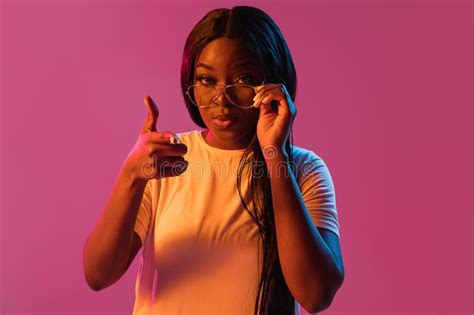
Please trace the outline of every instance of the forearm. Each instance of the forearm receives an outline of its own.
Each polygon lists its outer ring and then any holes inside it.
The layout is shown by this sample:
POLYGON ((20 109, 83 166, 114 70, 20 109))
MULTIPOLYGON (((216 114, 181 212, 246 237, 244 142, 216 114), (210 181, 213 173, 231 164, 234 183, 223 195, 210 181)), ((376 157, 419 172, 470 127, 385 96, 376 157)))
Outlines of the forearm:
POLYGON ((295 177, 289 165, 287 155, 280 152, 274 158, 266 160, 270 178, 279 257, 284 277, 290 291, 300 304, 308 310, 316 309, 326 305, 331 299, 340 284, 341 274, 334 256, 312 221, 304 203, 295 177))
POLYGON ((100 218, 87 240, 85 246, 83 254, 84 271, 87 282, 93 289, 101 289, 110 285, 120 278, 126 266, 130 251, 134 225, 138 212, 143 194, 147 182, 129 177, 122 169, 117 178, 110 196, 100 218))

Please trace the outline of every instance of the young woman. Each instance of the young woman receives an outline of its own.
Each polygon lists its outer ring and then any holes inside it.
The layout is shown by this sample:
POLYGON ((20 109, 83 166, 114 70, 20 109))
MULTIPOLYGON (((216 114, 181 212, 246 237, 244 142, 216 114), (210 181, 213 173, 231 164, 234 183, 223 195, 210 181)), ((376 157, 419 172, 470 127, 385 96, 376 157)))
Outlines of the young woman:
POLYGON ((195 123, 204 129, 179 133, 157 130, 158 108, 150 97, 144 97, 148 113, 136 143, 123 165, 112 193, 102 215, 87 241, 84 251, 84 269, 86 280, 92 289, 100 290, 116 282, 126 271, 139 250, 143 247, 135 289, 136 298, 132 314, 298 314, 300 305, 312 313, 329 307, 345 276, 339 241, 339 228, 333 182, 325 162, 312 151, 291 144, 291 127, 297 112, 294 102, 296 91, 296 73, 290 53, 282 34, 272 19, 262 10, 247 6, 237 6, 230 9, 215 9, 205 15, 192 30, 185 43, 181 72, 181 86, 188 112, 195 123))

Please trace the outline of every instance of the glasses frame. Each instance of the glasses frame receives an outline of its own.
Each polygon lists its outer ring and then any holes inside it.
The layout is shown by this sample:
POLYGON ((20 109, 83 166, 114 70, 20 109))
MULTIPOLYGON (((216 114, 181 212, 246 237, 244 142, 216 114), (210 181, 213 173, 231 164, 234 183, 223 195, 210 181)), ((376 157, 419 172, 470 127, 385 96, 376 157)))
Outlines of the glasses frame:
MULTIPOLYGON (((193 99, 190 93, 190 90, 196 86, 206 86, 204 85, 195 84, 189 86, 186 91, 186 94, 193 105, 200 108, 208 108, 218 106, 215 102, 215 101, 220 95, 220 94, 217 90, 217 86, 222 86, 220 85, 214 85, 211 87, 215 90, 216 94, 211 101, 210 104, 214 104, 216 105, 198 105, 193 99)), ((254 90, 256 95, 258 92, 256 86, 245 84, 231 84, 229 85, 225 85, 223 89, 221 90, 223 91, 226 98, 231 104, 237 107, 244 109, 250 109, 255 107, 256 106, 252 105, 248 107, 243 107, 234 103, 230 98, 226 91, 228 87, 239 86, 243 86, 252 87, 254 90)), ((265 80, 264 79, 260 85, 264 85, 265 84, 265 80)))

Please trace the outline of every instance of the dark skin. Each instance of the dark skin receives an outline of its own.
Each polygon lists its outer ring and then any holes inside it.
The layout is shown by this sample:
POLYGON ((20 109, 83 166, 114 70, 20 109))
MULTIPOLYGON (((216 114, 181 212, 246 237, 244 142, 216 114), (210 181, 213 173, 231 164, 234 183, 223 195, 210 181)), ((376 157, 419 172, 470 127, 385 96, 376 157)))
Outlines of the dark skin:
MULTIPOLYGON (((228 150, 246 148, 249 142, 255 134, 255 126, 260 122, 259 142, 277 147, 277 154, 272 158, 265 158, 269 170, 276 228, 278 250, 284 278, 292 294, 305 309, 311 312, 318 312, 328 307, 344 279, 344 266, 342 260, 339 237, 333 232, 324 228, 315 227, 304 204, 296 179, 289 167, 284 168, 289 176, 279 176, 275 174, 280 165, 287 165, 287 153, 281 147, 287 133, 280 133, 275 123, 278 118, 284 128, 288 128, 289 115, 295 115, 294 105, 288 95, 280 88, 279 84, 266 84, 258 89, 260 97, 256 102, 257 109, 241 109, 232 105, 222 93, 216 101, 218 107, 199 109, 208 130, 204 132, 206 142, 215 147, 228 150), (229 114, 238 118, 234 126, 226 130, 220 130, 212 125, 211 119, 215 115, 222 113, 229 114), (278 115, 267 110, 271 99, 278 101, 278 115)), ((235 66, 237 62, 251 62, 257 59, 236 42, 227 38, 221 38, 210 42, 203 50, 196 65, 203 63, 213 67, 212 71, 202 67, 196 69, 197 74, 204 74, 214 80, 213 83, 221 86, 238 82, 244 83, 242 75, 254 76, 252 85, 258 85, 264 80, 258 65, 235 66)), ((134 232, 128 263, 125 270, 127 270, 142 245, 139 236, 134 232)))
MULTIPOLYGON (((229 84, 242 83, 257 86, 261 84, 264 78, 260 67, 255 56, 237 42, 228 38, 220 38, 210 42, 205 46, 196 62, 194 84, 199 83, 195 78, 199 76, 204 76, 200 83, 209 84, 216 84, 221 87, 220 92, 224 86, 229 84), (201 66, 201 64, 211 66, 212 70, 205 66, 201 66)), ((216 100, 214 107, 208 108, 199 108, 201 116, 208 129, 203 132, 206 142, 210 145, 219 148, 228 150, 245 149, 255 134, 254 130, 248 126, 256 126, 259 116, 259 110, 255 108, 245 109, 234 106, 225 96, 223 91, 216 100), (237 118, 236 122, 229 129, 223 130, 215 128, 211 120, 216 114, 228 114, 237 118)))
MULTIPOLYGON (((215 102, 218 106, 210 108, 199 108, 200 114, 209 130, 204 132, 206 142, 215 147, 229 150, 246 148, 249 142, 255 134, 255 126, 262 150, 269 147, 273 148, 275 153, 272 158, 265 156, 270 175, 272 198, 274 208, 278 250, 284 278, 292 294, 305 309, 311 312, 316 312, 326 309, 331 303, 344 278, 344 269, 338 235, 328 229, 316 227, 309 216, 294 175, 288 166, 288 156, 283 145, 287 140, 290 123, 296 115, 296 108, 288 94, 285 87, 278 83, 268 83, 258 87, 258 97, 255 101, 256 108, 241 109, 232 105, 222 92, 215 102), (215 127, 211 121, 213 116, 220 113, 238 117, 236 123, 228 129, 224 130, 215 127), (270 109, 270 103, 273 99, 278 104, 276 113, 270 109), (284 169, 288 176, 277 175, 281 165, 287 165, 284 169)), ((260 85, 263 79, 261 68, 257 65, 235 66, 239 62, 254 62, 258 59, 237 42, 228 38, 219 38, 206 45, 196 63, 197 66, 201 63, 212 67, 196 67, 195 72, 196 76, 204 74, 207 78, 201 83, 224 85, 240 82, 249 84, 241 80, 241 74, 253 77, 253 86, 260 85)))

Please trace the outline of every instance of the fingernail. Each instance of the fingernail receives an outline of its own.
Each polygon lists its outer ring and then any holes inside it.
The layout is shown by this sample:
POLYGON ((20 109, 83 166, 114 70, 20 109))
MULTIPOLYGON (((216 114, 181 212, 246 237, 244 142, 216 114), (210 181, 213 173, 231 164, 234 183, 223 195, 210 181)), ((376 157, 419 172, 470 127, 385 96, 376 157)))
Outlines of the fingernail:
POLYGON ((169 140, 170 144, 175 144, 175 140, 176 141, 174 136, 172 135, 170 135, 169 140))
POLYGON ((175 144, 180 143, 180 139, 179 139, 178 135, 170 135, 170 142, 171 144, 175 144))
POLYGON ((267 103, 270 97, 270 95, 269 95, 265 97, 262 101, 264 104, 268 104, 267 103))

